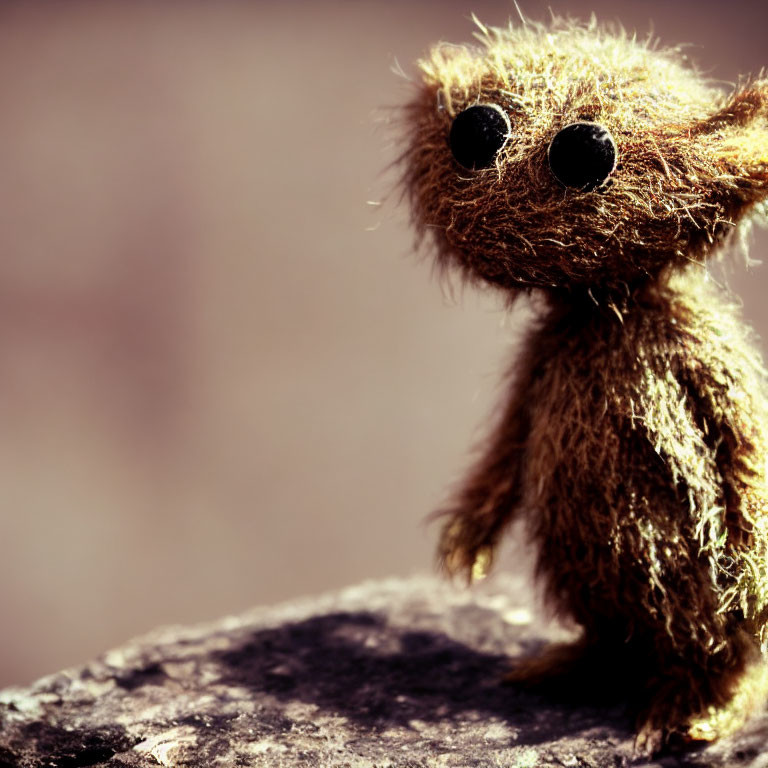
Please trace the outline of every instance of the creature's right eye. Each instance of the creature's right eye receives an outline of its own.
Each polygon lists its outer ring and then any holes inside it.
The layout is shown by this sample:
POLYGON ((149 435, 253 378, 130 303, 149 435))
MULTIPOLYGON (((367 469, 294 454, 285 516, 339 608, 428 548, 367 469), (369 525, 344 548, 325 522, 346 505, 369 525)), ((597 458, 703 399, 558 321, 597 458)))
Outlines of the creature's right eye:
POLYGON ((494 161, 498 152, 505 143, 511 132, 510 117, 499 107, 492 104, 470 106, 457 115, 451 126, 449 141, 451 151, 457 163, 470 170, 476 170, 490 166, 494 161))

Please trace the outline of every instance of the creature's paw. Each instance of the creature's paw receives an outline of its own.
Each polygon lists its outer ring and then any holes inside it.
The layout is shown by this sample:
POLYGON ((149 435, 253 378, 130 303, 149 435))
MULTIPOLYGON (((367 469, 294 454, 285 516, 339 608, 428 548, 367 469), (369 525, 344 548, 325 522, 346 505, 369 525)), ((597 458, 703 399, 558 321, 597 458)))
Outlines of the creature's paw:
POLYGON ((493 559, 495 544, 493 533, 489 526, 478 519, 466 516, 460 512, 452 513, 442 529, 438 547, 438 555, 442 569, 451 576, 462 575, 470 582, 483 579, 489 572, 493 559))
POLYGON ((636 755, 648 758, 663 750, 673 750, 681 748, 695 740, 690 732, 694 712, 701 710, 701 702, 699 694, 685 676, 669 676, 655 686, 637 720, 636 736, 634 748, 636 755))
POLYGON ((718 721, 722 719, 721 711, 711 708, 709 715, 690 719, 685 722, 678 722, 670 721, 665 725, 660 724, 658 720, 653 718, 647 719, 639 725, 634 745, 635 756, 646 758, 650 758, 662 751, 683 751, 698 743, 712 742, 731 733, 734 729, 732 721, 729 728, 724 728, 718 721))
POLYGON ((659 753, 666 743, 669 735, 664 728, 655 725, 649 722, 647 722, 640 727, 635 738, 634 747, 634 753, 637 758, 650 758, 659 753))
POLYGON ((645 756, 651 755, 663 748, 674 749, 678 747, 685 748, 697 743, 712 742, 730 735, 740 729, 754 712, 760 710, 768 697, 768 665, 762 660, 750 665, 735 682, 724 677, 719 684, 717 678, 707 681, 707 688, 697 690, 692 677, 682 678, 671 678, 658 687, 638 722, 638 733, 635 745, 636 752, 645 756), (716 704, 705 704, 714 699, 716 704))
POLYGON ((685 735, 687 741, 710 742, 732 734, 743 726, 753 713, 763 708, 768 697, 768 664, 761 660, 750 665, 739 679, 729 701, 721 706, 709 706, 704 713, 690 719, 685 735))

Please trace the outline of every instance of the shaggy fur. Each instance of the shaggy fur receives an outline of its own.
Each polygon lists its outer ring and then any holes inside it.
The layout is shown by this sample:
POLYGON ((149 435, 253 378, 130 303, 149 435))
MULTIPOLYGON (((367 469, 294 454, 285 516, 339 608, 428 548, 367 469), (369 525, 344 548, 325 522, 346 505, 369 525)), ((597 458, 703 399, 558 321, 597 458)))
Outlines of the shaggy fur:
POLYGON ((537 571, 552 607, 584 628, 578 647, 554 649, 513 673, 516 680, 537 680, 570 667, 576 657, 598 654, 607 677, 621 676, 638 709, 639 748, 650 753, 674 735, 689 739, 713 739, 738 727, 767 691, 764 656, 768 650, 768 418, 766 372, 734 301, 710 277, 704 264, 768 194, 768 80, 746 81, 727 98, 707 84, 679 55, 591 25, 557 21, 548 27, 532 24, 480 30, 477 46, 437 45, 420 64, 424 80, 405 114, 404 180, 418 232, 432 235, 439 265, 458 267, 467 278, 500 286, 511 299, 524 289, 541 293, 546 306, 513 368, 507 399, 480 459, 446 513, 438 554, 447 572, 479 575, 488 567, 502 532, 516 517, 524 515, 538 555, 537 571), (591 191, 563 188, 548 167, 547 148, 558 130, 576 121, 596 122, 610 131, 618 148, 618 165, 606 183, 591 191), (472 172, 455 163, 447 141, 453 118, 477 103, 499 105, 510 116, 511 132, 490 167, 472 172))

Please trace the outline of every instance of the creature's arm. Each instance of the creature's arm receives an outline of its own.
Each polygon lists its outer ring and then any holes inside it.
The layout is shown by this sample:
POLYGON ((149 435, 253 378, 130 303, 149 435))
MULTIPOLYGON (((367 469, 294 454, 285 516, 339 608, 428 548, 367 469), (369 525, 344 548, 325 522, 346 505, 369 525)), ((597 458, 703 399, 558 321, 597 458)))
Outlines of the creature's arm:
POLYGON ((722 520, 719 533, 721 538, 718 558, 718 579, 723 587, 718 596, 720 614, 739 612, 763 645, 768 641, 768 495, 766 472, 767 454, 765 393, 762 368, 759 362, 752 371, 739 366, 736 371, 720 369, 716 366, 690 365, 681 372, 680 379, 689 396, 695 417, 715 453, 715 462, 722 486, 722 520))
POLYGON ((490 435, 483 454, 461 486, 452 504, 437 514, 445 518, 437 553, 441 567, 450 575, 463 574, 470 579, 484 576, 491 564, 495 548, 504 530, 512 521, 520 500, 522 462, 528 430, 525 378, 513 387, 501 420, 490 435))
POLYGON ((725 538, 725 555, 732 555, 735 551, 748 552, 755 556, 744 560, 751 566, 738 573, 729 574, 729 587, 722 596, 721 610, 740 608, 747 619, 755 619, 762 625, 768 616, 768 489, 766 474, 768 451, 764 382, 759 361, 751 371, 740 364, 735 371, 714 365, 702 365, 693 361, 677 374, 698 424, 715 455, 715 462, 722 485, 723 507, 722 534, 725 538))
POLYGON ((698 450, 679 454, 687 459, 680 467, 689 495, 697 509, 699 542, 717 572, 719 611, 721 615, 737 611, 763 635, 768 614, 768 484, 766 474, 768 459, 768 398, 765 369, 735 310, 727 305, 712 303, 712 307, 701 307, 681 325, 680 350, 674 372, 691 424, 698 435, 698 450), (706 493, 707 477, 711 477, 717 487, 710 493, 706 493), (704 461, 712 467, 705 471, 704 461))

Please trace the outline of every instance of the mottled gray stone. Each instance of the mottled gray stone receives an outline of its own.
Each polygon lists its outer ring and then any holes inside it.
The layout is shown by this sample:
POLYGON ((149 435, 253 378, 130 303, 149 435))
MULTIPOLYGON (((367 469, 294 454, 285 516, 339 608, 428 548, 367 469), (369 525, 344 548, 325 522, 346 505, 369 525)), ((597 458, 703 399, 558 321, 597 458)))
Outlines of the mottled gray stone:
MULTIPOLYGON (((567 635, 566 631, 538 618, 523 578, 505 575, 473 590, 456 589, 427 577, 366 583, 328 596, 255 611, 202 627, 162 629, 109 653, 87 665, 45 678, 28 688, 0 691, 0 768, 175 766, 302 766, 322 768, 523 767, 603 768, 633 765, 631 720, 621 704, 586 704, 579 690, 560 696, 527 693, 500 683, 510 657, 532 653, 546 641, 567 635)), ((643 765, 658 768, 706 766, 768 766, 768 717, 757 718, 736 738, 687 755, 671 755, 643 765)))

